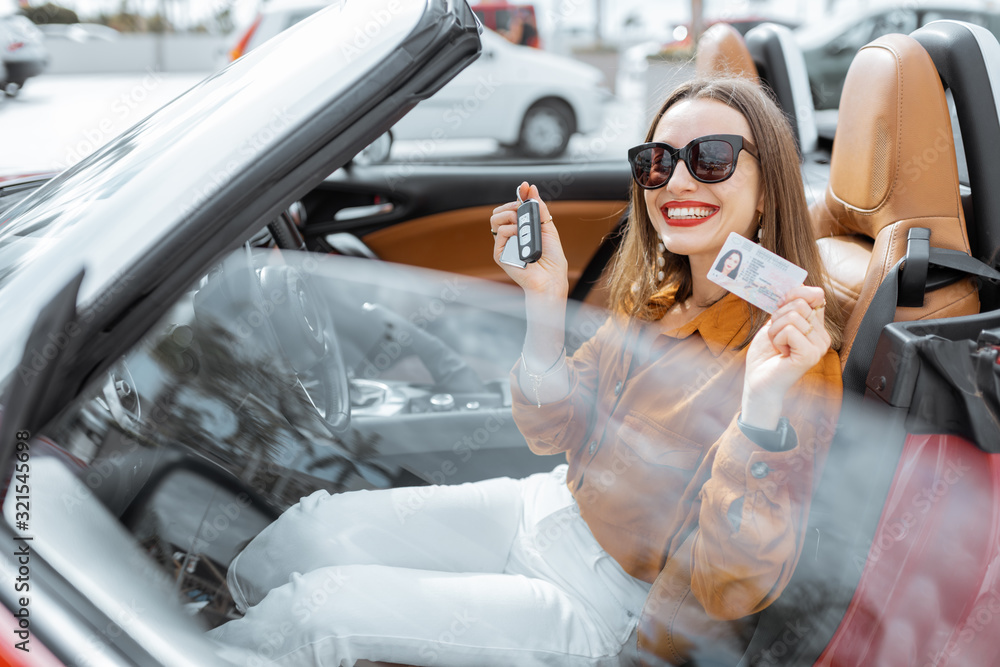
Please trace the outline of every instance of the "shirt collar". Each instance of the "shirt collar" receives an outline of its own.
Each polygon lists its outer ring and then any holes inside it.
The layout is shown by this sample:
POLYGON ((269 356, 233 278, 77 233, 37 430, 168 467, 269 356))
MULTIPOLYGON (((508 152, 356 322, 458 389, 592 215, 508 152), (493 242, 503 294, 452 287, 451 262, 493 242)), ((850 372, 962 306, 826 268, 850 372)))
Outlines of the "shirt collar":
POLYGON ((701 335, 713 356, 718 357, 726 350, 733 348, 740 343, 749 331, 750 321, 750 309, 748 304, 736 295, 727 292, 724 297, 698 315, 692 320, 672 333, 679 339, 684 339, 697 332, 701 335))

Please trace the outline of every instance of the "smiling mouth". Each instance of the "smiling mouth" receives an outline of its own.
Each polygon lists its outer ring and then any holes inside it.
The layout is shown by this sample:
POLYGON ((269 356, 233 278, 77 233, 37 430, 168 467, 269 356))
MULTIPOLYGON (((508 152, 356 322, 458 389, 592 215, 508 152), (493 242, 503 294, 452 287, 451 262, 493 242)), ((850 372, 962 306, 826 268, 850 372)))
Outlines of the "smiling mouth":
POLYGON ((665 218, 673 220, 695 220, 707 218, 716 213, 718 209, 713 207, 687 207, 683 208, 675 207, 666 207, 664 210, 665 218))
POLYGON ((673 205, 666 205, 661 209, 666 223, 671 226, 680 227, 694 226, 700 224, 713 216, 718 212, 719 208, 714 206, 692 206, 688 207, 673 205))

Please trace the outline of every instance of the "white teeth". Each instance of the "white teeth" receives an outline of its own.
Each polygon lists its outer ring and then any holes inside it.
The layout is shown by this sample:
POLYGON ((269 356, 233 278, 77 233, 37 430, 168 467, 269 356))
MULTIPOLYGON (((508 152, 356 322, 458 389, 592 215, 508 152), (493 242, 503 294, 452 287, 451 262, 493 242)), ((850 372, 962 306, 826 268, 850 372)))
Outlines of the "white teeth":
POLYGON ((667 208, 667 217, 671 219, 683 219, 704 218, 710 216, 715 212, 715 208, 703 207, 688 207, 684 208, 667 208))

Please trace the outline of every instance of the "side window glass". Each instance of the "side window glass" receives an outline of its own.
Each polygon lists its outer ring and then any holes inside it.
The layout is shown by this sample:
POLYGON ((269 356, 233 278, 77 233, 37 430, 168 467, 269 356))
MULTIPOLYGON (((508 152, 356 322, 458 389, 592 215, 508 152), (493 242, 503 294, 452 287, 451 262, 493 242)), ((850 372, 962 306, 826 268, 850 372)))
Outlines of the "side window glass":
MULTIPOLYGON (((193 286, 133 348, 116 361, 40 433, 47 455, 59 458, 91 492, 78 502, 101 502, 166 571, 209 628, 225 620, 233 607, 225 586, 225 571, 234 554, 280 511, 320 488, 334 493, 354 490, 459 483, 500 476, 523 477, 552 467, 552 460, 531 454, 511 417, 510 371, 518 357, 525 332, 522 302, 494 284, 413 271, 366 260, 330 260, 305 253, 267 253, 242 249, 230 255, 193 286), (333 418, 344 405, 333 399, 346 389, 348 423, 333 418)), ((596 330, 599 318, 586 321, 596 330)))

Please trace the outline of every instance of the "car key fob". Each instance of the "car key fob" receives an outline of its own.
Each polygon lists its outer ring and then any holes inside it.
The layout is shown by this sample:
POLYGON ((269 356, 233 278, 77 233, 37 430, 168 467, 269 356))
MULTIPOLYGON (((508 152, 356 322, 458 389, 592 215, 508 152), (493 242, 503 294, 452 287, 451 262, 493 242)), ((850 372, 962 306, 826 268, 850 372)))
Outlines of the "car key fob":
POLYGON ((540 217, 540 211, 537 200, 531 199, 523 202, 520 192, 520 186, 517 187, 516 194, 518 204, 517 215, 518 233, 508 239, 500 258, 500 262, 520 268, 525 268, 528 262, 534 262, 541 256, 540 217))
POLYGON ((538 200, 529 199, 521 204, 517 210, 517 236, 518 258, 525 263, 536 262, 542 255, 541 239, 541 233, 540 210, 538 200))
POLYGON ((516 236, 511 236, 507 241, 502 252, 500 259, 502 263, 517 267, 522 269, 526 267, 527 263, 519 259, 518 254, 518 240, 516 236))

